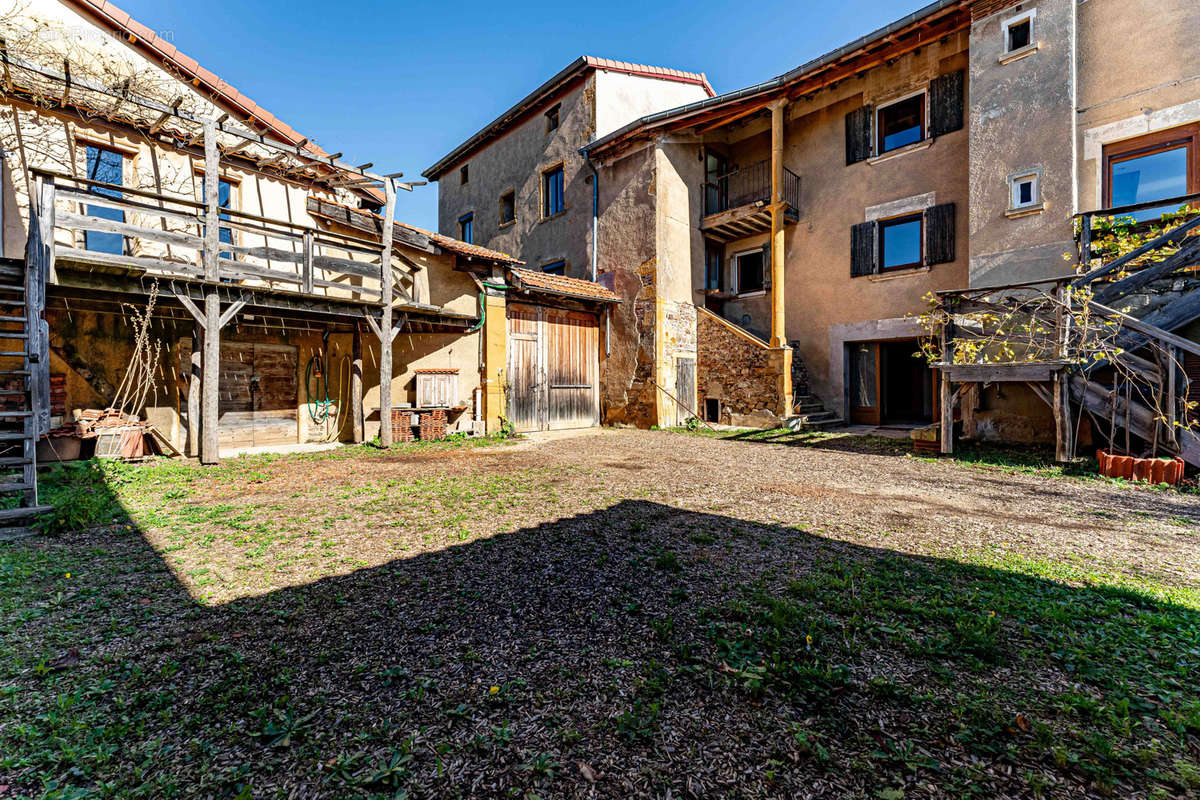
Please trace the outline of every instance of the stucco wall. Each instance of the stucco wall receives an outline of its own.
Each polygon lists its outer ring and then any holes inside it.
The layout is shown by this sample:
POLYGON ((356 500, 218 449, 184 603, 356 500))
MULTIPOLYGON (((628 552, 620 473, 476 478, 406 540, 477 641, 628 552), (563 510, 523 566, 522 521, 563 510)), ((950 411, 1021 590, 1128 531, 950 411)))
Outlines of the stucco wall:
POLYGON ((973 22, 971 30, 969 127, 970 133, 970 285, 979 286, 999 285, 1066 274, 1072 265, 1064 263, 1063 254, 1075 252, 1070 218, 1074 211, 1072 120, 1074 101, 1072 87, 1074 0, 1038 0, 1021 4, 1021 12, 1036 11, 1032 37, 1039 43, 1036 51, 1020 59, 1001 63, 1005 47, 1004 22, 1018 14, 1012 7, 973 22), (1021 216, 1005 216, 1011 204, 1008 176, 1035 169, 1041 171, 1041 195, 1046 207, 1042 212, 1021 216))
POLYGON ((474 243, 517 256, 534 270, 551 261, 567 260, 567 274, 573 277, 590 277, 591 188, 588 169, 577 149, 592 138, 595 128, 595 83, 590 75, 556 97, 550 98, 520 122, 441 176, 438 181, 439 232, 458 239, 460 216, 471 212, 474 216, 474 243), (560 163, 564 166, 565 212, 549 219, 542 219, 542 173, 560 163), (516 221, 502 226, 499 218, 501 194, 515 192, 516 221), (559 103, 559 128, 547 133, 544 112, 559 103), (469 179, 465 185, 460 182, 461 165, 468 165, 469 179))
POLYGON ((659 111, 685 105, 708 97, 707 92, 698 85, 601 70, 594 73, 596 88, 596 127, 594 135, 598 138, 618 129, 635 119, 659 111))
POLYGON ((1192 3, 1175 0, 1090 0, 1078 7, 1079 65, 1078 101, 1079 193, 1080 211, 1102 207, 1101 178, 1103 146, 1158 130, 1200 120, 1200 51, 1195 44, 1200 40, 1200 10, 1192 3))

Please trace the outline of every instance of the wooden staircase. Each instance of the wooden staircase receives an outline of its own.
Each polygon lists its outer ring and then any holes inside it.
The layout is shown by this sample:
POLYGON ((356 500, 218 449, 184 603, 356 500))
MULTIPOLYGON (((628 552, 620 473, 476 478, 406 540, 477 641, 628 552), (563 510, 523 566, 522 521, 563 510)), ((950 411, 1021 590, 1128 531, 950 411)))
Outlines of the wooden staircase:
POLYGON ((1191 465, 1200 468, 1200 434, 1172 423, 1187 419, 1185 401, 1200 402, 1200 382, 1191 381, 1180 365, 1187 358, 1200 358, 1200 344, 1179 336, 1174 332, 1200 318, 1200 235, 1200 213, 1125 256, 1116 259, 1086 273, 1072 283, 1075 288, 1090 287, 1094 294, 1093 311, 1122 326, 1114 344, 1124 351, 1115 357, 1122 365, 1120 379, 1100 379, 1108 362, 1099 363, 1070 378, 1071 397, 1123 445, 1131 436, 1141 440, 1148 451, 1157 447, 1180 456, 1191 465), (1171 354, 1167 364, 1148 356, 1146 346, 1153 343, 1157 352, 1171 354), (1154 255, 1169 248, 1175 251, 1156 260, 1154 255), (1147 401, 1155 395, 1164 399, 1161 403, 1147 401))
POLYGON ((19 536, 29 531, 28 525, 38 516, 52 510, 51 506, 39 504, 36 453, 38 439, 49 428, 48 331, 43 317, 45 284, 40 276, 30 274, 20 260, 0 259, 0 538, 19 536))

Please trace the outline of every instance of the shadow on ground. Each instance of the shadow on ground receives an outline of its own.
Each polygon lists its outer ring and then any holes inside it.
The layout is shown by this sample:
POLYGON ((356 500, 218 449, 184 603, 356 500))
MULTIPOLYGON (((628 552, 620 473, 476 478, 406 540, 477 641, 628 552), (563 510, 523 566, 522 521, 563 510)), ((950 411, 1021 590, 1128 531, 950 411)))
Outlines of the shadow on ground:
POLYGON ((0 796, 121 797, 834 797, 1183 796, 1200 788, 1199 613, 1123 591, 1073 587, 1009 572, 832 542, 797 530, 629 500, 599 511, 220 606, 198 606, 134 528, 28 541, 0 548, 0 710, 0 796))

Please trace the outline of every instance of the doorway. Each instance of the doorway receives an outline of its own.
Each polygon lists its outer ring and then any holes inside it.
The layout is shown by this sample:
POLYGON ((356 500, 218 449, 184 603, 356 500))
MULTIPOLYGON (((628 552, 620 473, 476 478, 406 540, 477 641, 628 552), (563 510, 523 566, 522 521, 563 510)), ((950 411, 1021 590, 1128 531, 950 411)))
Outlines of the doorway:
POLYGON ((934 402, 935 374, 919 351, 918 339, 848 343, 846 360, 849 376, 850 421, 855 424, 874 425, 916 425, 932 423, 935 411, 934 402))
POLYGON ((513 303, 507 309, 508 343, 507 401, 508 417, 518 432, 528 432, 590 427, 599 424, 598 321, 592 313, 513 303))

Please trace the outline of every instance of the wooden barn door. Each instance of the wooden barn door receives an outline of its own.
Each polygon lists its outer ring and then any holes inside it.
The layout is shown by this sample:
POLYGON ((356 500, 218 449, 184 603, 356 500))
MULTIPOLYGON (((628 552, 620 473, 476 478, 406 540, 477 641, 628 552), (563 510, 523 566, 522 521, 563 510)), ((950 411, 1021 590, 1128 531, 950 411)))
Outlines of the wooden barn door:
POLYGON ((219 411, 219 447, 249 447, 297 443, 298 439, 298 350, 293 346, 258 343, 222 342, 221 347, 219 411))
POLYGON ((594 314, 510 303, 507 310, 508 322, 508 416, 517 431, 526 432, 587 427, 598 424, 598 324, 594 314))
POLYGON ((675 389, 677 416, 676 424, 682 426, 687 424, 688 419, 699 414, 696 408, 696 359, 691 357, 683 358, 679 356, 676 360, 676 385, 675 389))
POLYGON ((508 342, 507 369, 507 416, 518 432, 542 431, 543 407, 540 377, 539 334, 539 311, 536 307, 510 304, 507 309, 508 342))
POLYGON ((546 356, 548 411, 547 427, 552 430, 588 427, 598 424, 598 326, 594 314, 546 308, 544 312, 543 329, 546 341, 546 356))

